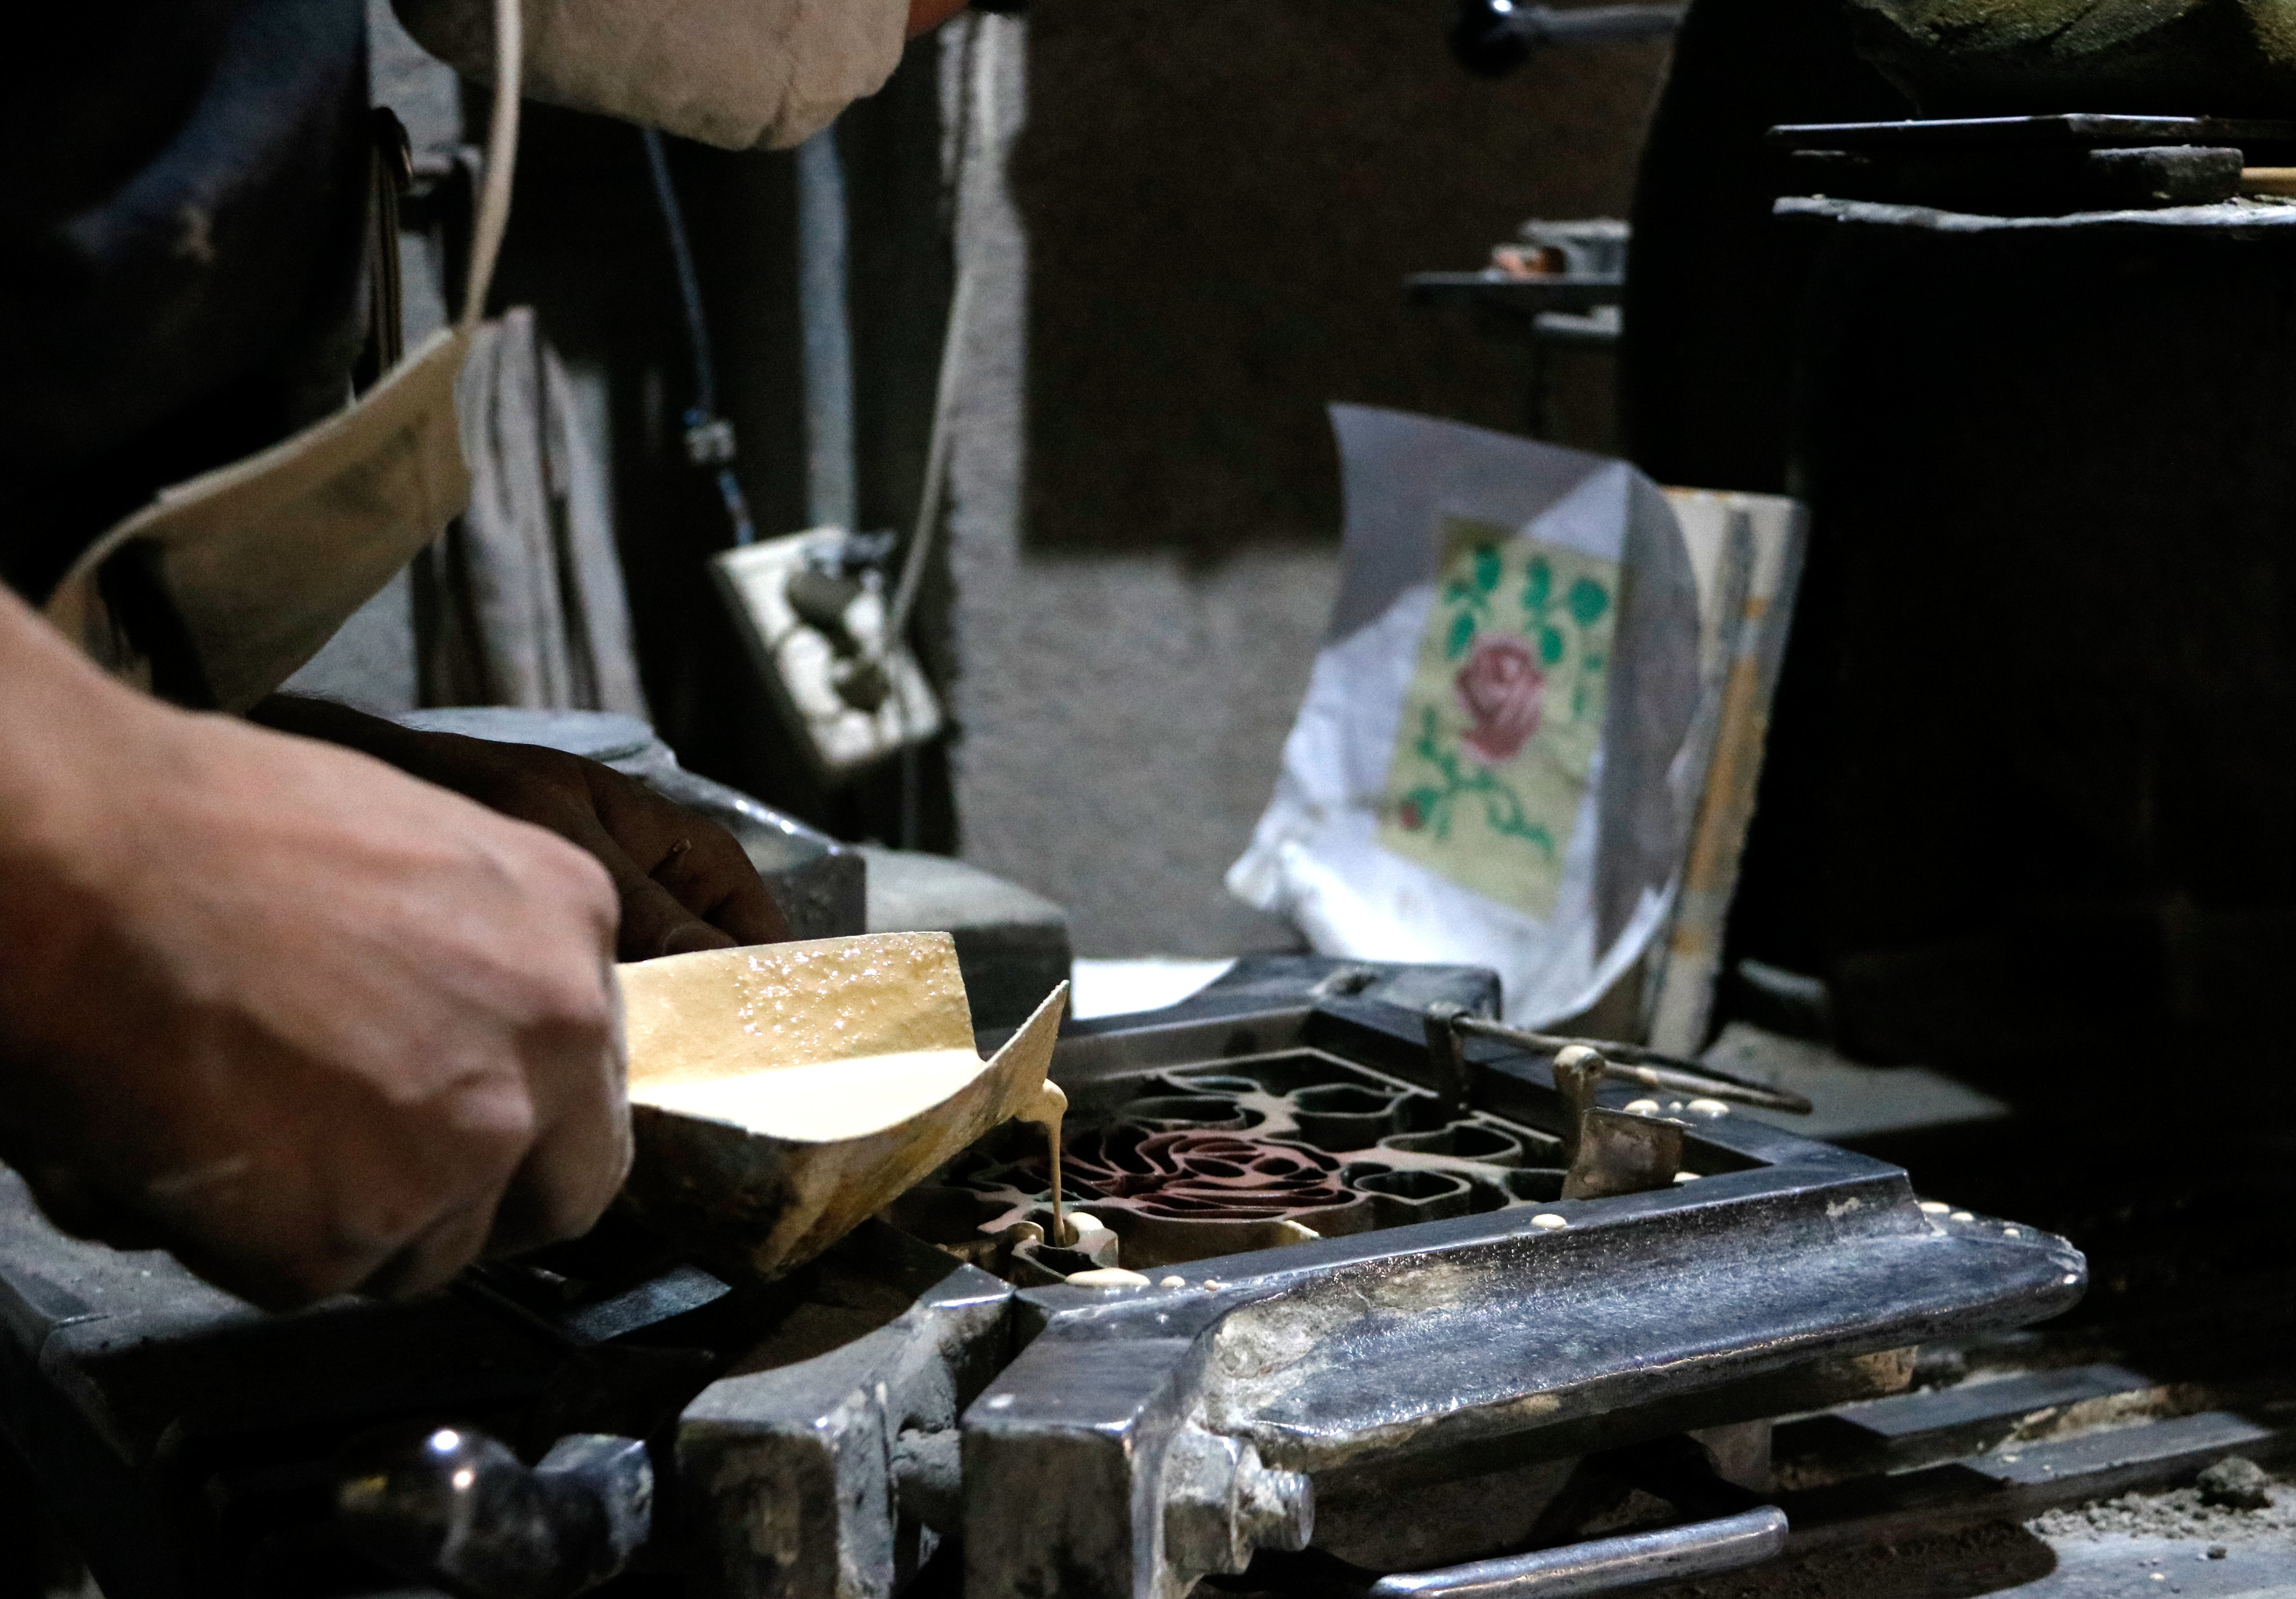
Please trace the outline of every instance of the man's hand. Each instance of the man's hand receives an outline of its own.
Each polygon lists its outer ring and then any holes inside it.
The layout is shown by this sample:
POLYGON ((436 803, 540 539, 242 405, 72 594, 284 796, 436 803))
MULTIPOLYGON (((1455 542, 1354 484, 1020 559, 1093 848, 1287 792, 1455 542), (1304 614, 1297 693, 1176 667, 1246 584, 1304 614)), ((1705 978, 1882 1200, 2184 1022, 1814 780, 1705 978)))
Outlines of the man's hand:
POLYGON ((62 1224, 122 1243, 164 1244, 210 1280, 269 1306, 288 1305, 355 1288, 404 1294, 439 1285, 482 1251, 530 1246, 586 1230, 620 1184, 630 1154, 611 960, 617 895, 596 860, 561 839, 342 749, 164 706, 104 679, 12 597, 0 593, 0 1147, 62 1224))
POLYGON ((619 956, 627 960, 787 939, 787 923, 738 843, 725 829, 598 763, 542 747, 414 730, 328 702, 275 697, 258 705, 252 718, 266 725, 356 748, 504 814, 545 828, 586 850, 605 867, 621 900, 619 956))

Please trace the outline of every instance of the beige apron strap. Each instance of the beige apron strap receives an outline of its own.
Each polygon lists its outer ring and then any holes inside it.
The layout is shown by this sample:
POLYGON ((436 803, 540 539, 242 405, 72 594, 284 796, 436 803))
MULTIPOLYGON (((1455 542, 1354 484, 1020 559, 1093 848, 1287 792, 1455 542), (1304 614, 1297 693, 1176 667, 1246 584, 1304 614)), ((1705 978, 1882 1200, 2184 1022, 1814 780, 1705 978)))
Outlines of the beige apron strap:
POLYGON ((522 7, 520 0, 495 0, 496 86, 489 130, 486 173, 475 224, 459 330, 467 336, 480 322, 507 224, 518 144, 523 66, 522 7))
POLYGON ((357 403, 265 452, 162 491, 149 506, 102 534, 80 557, 45 606, 48 619, 107 671, 184 704, 242 712, 292 674, 468 503, 470 483, 460 445, 454 390, 484 307, 507 224, 516 158, 522 50, 520 0, 496 0, 497 87, 461 317, 385 374, 357 403))

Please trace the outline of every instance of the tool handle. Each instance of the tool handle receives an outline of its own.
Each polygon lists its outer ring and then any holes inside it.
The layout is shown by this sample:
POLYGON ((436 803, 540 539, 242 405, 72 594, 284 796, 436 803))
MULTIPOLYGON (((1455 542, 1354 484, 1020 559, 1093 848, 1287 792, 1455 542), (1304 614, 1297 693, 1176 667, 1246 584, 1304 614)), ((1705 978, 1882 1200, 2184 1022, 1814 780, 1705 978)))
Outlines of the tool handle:
POLYGON ((1370 1599, 1573 1599, 1653 1582, 1693 1579, 1750 1566, 1775 1557, 1783 1549, 1788 1528, 1785 1513, 1771 1505, 1744 1513, 1679 1527, 1605 1538, 1452 1567, 1384 1577, 1368 1588, 1370 1599))
POLYGON ((654 1478, 644 1443, 634 1439, 587 1432, 562 1437, 532 1469, 495 1438, 467 1429, 439 1427, 412 1437, 403 1432, 358 1440, 343 1453, 336 1496, 338 1525, 356 1548, 402 1576, 437 1586, 463 1599, 569 1599, 619 1573, 651 1531, 654 1478))
POLYGON ((1602 1056, 1604 1073, 1644 1083, 1800 1114, 1808 1114, 1813 1107, 1809 1099, 1792 1091, 1751 1081, 1698 1061, 1679 1057, 1628 1041, 1558 1035, 1519 1029, 1486 1018, 1449 1010, 1439 1014, 1431 1007, 1430 1017, 1458 1032, 1489 1038, 1529 1050, 1558 1051, 1576 1047, 1592 1050, 1602 1056))
POLYGON ((1519 67, 1537 48, 1554 43, 1585 43, 1670 36, 1678 29, 1687 6, 1670 4, 1617 4, 1556 9, 1545 4, 1508 0, 1458 0, 1447 39, 1455 60, 1470 73, 1496 78, 1519 67))

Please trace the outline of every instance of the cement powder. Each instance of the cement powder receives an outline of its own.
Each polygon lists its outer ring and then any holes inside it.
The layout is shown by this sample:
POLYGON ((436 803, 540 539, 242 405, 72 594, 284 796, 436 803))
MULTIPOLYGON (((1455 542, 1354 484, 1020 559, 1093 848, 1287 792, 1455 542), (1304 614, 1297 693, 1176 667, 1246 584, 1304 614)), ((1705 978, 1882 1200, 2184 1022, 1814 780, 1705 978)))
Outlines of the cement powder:
MULTIPOLYGON (((2111 1500, 2051 1510, 2022 1525, 1998 1521, 1942 1533, 1882 1535, 1855 1546, 1784 1558, 1754 1569, 1652 1589, 1646 1599, 1959 1599, 1976 1595, 2006 1595, 2030 1585, 2057 1595, 2054 1580, 2070 1579, 2083 1595, 2080 1572, 2106 1570, 2076 1553, 2086 1549, 2119 1570, 2117 1549, 2143 1564, 2159 1564, 2161 1545, 2145 1540, 2169 1539, 2190 1543, 2176 1560, 2189 1559, 2238 1579, 2235 1569, 2286 1546, 2296 1556, 2296 1468, 2274 1473, 2274 1506, 2246 1512, 2205 1505, 2196 1487, 2130 1493, 2111 1500), (2206 1558, 2211 1546, 2226 1550, 2231 1567, 2206 1558)), ((2164 1569, 2162 1593, 2185 1592, 2192 1579, 2177 1583, 2164 1569)), ((2266 1599, 2264 1592, 2242 1585, 2237 1592, 2266 1599)))
POLYGON ((1996 1522, 1939 1534, 1876 1538, 1866 1544, 1781 1559, 1752 1569, 1650 1590, 1645 1599, 1964 1599, 1965 1595, 1998 1595, 2048 1576, 2056 1562, 2049 1546, 2013 1524, 1996 1522))
POLYGON ((2270 1538, 2296 1543, 2296 1469, 2272 1473, 2274 1504, 2267 1509, 2244 1510, 2205 1505, 2199 1487, 2188 1486, 2165 1491, 2136 1491, 2113 1499, 2049 1511, 2026 1523, 2031 1532, 2055 1542, 2096 1541, 2111 1537, 2176 1538, 2222 1542, 2270 1538))

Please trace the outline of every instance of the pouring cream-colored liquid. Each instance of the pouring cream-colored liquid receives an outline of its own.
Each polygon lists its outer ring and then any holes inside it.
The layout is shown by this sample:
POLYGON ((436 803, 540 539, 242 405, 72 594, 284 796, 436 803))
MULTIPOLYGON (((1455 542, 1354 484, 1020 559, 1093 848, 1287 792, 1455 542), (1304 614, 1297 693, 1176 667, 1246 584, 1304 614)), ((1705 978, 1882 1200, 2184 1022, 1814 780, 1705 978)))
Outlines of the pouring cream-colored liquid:
POLYGON ((633 1085, 633 1097, 660 1108, 726 1122, 785 1139, 825 1143, 869 1135, 953 1096, 977 1077, 986 1063, 970 1049, 914 1051, 867 1057, 865 1061, 838 1060, 768 1068, 732 1075, 633 1085))
MULTIPOLYGON (((975 1050, 968 1002, 947 934, 876 935, 681 956, 621 967, 632 1101, 791 1143, 832 1146, 887 1132, 947 1104, 1004 1059, 983 1060, 975 1050)), ((1005 1090, 1001 1114, 1042 1126, 1050 1139, 1054 1243, 1067 1241, 1059 1168, 1063 1092, 1041 1076, 1042 1065, 1005 1090)))
POLYGON ((1062 1176, 1062 1128, 1067 1100, 1063 1090, 1048 1080, 1043 1084, 1041 1095, 1034 1105, 1019 1113, 1019 1118, 1042 1128, 1047 1134, 1054 1227, 1051 1243, 1062 1247, 1073 1242, 1063 1217, 1062 1176))
MULTIPOLYGON (((969 1049, 914 1051, 857 1060, 837 1060, 694 1079, 670 1079, 632 1087, 632 1097, 663 1109, 724 1122, 797 1142, 832 1143, 868 1135, 913 1114, 903 1107, 942 1104, 978 1077, 988 1063, 969 1049)), ((1016 1114, 1044 1130, 1049 1140, 1054 1243, 1067 1243, 1061 1176, 1062 1122, 1067 1100, 1057 1086, 1047 1082, 1037 1101, 1016 1114)))

